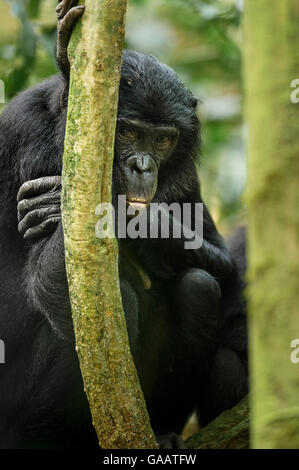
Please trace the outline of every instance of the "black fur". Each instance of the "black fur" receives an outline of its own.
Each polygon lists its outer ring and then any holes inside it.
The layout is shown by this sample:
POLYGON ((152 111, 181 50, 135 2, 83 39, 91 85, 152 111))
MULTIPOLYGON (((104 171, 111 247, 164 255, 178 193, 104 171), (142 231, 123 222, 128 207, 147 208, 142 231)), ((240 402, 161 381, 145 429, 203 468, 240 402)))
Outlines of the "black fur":
MULTIPOLYGON (((62 75, 58 75, 19 95, 9 104, 0 117, 0 338, 6 342, 6 364, 0 366, 0 448, 38 447, 65 448, 98 446, 93 428, 75 351, 64 261, 63 235, 60 222, 52 233, 33 242, 26 242, 18 232, 17 211, 17 193, 23 183, 37 178, 61 174, 64 133, 65 129, 67 87, 62 75)), ((204 221, 204 244, 199 250, 184 250, 182 240, 123 240, 120 244, 120 275, 123 300, 131 346, 153 427, 157 434, 172 432, 180 433, 189 415, 197 409, 203 425, 223 410, 233 406, 247 391, 245 316, 239 299, 241 285, 235 265, 205 206, 204 221), (146 291, 135 267, 136 261, 151 279, 152 287, 146 291)), ((202 202, 196 164, 200 141, 199 124, 195 109, 196 101, 171 69, 146 55, 125 51, 123 59, 119 104, 119 116, 156 124, 166 124, 180 128, 180 135, 176 150, 166 163, 159 168, 158 184, 154 202, 202 202)), ((119 173, 117 151, 114 166, 114 194, 117 194, 119 173)))

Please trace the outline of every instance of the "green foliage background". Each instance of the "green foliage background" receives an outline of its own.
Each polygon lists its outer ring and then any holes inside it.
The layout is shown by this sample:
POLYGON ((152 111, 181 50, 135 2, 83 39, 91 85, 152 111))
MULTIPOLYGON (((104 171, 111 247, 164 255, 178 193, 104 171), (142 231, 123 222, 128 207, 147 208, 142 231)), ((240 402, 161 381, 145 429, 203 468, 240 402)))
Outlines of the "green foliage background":
MULTIPOLYGON (((199 113, 202 122, 203 144, 200 169, 204 198, 221 230, 226 234, 230 233, 234 226, 244 220, 244 211, 242 197, 246 176, 243 140, 244 127, 242 124, 241 35, 242 0, 129 0, 126 31, 126 47, 151 54, 172 67, 200 100, 199 113)), ((56 23, 55 8, 58 0, 0 0, 0 79, 4 81, 6 101, 22 90, 57 72, 55 57, 56 23)))

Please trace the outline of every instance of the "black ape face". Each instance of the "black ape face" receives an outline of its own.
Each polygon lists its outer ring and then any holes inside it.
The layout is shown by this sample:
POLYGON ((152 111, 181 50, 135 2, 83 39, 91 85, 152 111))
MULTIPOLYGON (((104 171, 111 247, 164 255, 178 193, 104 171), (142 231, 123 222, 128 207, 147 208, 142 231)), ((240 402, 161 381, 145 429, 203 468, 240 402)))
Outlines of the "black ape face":
POLYGON ((126 195, 127 203, 137 209, 145 207, 150 203, 154 196, 157 188, 159 167, 165 164, 175 150, 179 136, 179 129, 173 126, 149 124, 141 121, 123 118, 119 118, 117 123, 116 140, 116 148, 115 163, 118 167, 120 175, 118 189, 118 194, 122 194, 126 195))
POLYGON ((159 62, 153 57, 131 51, 124 51, 119 93, 118 114, 115 145, 114 174, 113 182, 114 186, 113 195, 126 195, 127 203, 136 209, 145 208, 154 198, 155 202, 169 200, 177 200, 178 196, 175 192, 178 186, 177 180, 179 176, 180 185, 183 189, 179 194, 183 198, 184 191, 197 184, 196 172, 194 163, 198 155, 199 133, 199 123, 196 113, 197 100, 179 79, 172 69, 159 62))

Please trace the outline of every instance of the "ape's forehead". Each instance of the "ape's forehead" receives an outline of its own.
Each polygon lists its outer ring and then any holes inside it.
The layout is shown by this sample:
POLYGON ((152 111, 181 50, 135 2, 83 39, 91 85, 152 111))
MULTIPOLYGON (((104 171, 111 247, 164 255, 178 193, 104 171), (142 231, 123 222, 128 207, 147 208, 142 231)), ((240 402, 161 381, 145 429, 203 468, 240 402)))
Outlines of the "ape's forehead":
POLYGON ((119 96, 119 114, 127 117, 145 120, 157 123, 167 123, 178 124, 178 120, 187 121, 194 118, 197 101, 190 91, 183 84, 171 68, 157 61, 154 57, 132 51, 125 51, 123 55, 122 73, 119 96))

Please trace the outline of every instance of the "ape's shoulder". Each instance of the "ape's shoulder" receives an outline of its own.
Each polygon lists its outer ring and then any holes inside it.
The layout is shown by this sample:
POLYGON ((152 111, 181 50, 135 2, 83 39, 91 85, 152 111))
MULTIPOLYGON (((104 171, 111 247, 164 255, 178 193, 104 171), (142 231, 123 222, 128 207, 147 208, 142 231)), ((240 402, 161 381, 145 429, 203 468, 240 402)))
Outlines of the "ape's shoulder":
POLYGON ((3 111, 0 116, 0 130, 11 129, 12 124, 15 124, 14 131, 19 127, 29 129, 31 123, 36 123, 40 115, 44 117, 46 113, 49 118, 57 116, 57 112, 59 113, 60 100, 65 84, 61 74, 57 74, 42 82, 20 93, 14 98, 10 102, 3 111))
POLYGON ((61 74, 59 73, 44 80, 36 85, 29 88, 28 89, 17 94, 15 98, 13 98, 8 106, 13 106, 17 103, 23 102, 24 103, 39 100, 43 100, 45 101, 53 99, 53 96, 58 95, 63 89, 65 82, 61 74))
POLYGON ((61 99, 65 85, 62 75, 56 75, 17 95, 6 107, 0 116, 0 193, 6 191, 3 187, 8 186, 12 189, 19 187, 20 182, 37 177, 45 172, 50 175, 57 170, 59 157, 63 147, 65 118, 61 105, 61 99))

